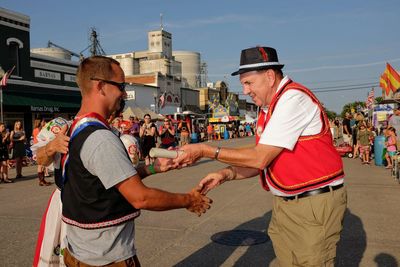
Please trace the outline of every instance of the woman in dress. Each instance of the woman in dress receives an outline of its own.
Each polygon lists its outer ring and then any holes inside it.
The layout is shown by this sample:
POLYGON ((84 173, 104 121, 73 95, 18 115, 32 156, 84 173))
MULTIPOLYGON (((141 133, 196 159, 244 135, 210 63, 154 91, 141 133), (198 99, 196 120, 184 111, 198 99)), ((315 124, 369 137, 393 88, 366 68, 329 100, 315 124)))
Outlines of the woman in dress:
POLYGON ((26 155, 25 146, 25 142, 26 138, 25 133, 23 129, 21 121, 17 120, 14 124, 14 129, 11 133, 10 138, 13 145, 12 144, 13 150, 13 159, 15 159, 16 165, 16 178, 22 178, 22 161, 23 159, 26 155))
POLYGON ((10 134, 6 129, 4 123, 0 123, 0 169, 1 173, 0 176, 0 180, 6 183, 12 183, 13 181, 8 178, 8 163, 7 163, 9 159, 8 148, 10 141, 9 136, 10 138, 10 134))
POLYGON ((144 158, 145 156, 145 164, 149 166, 152 162, 152 158, 150 158, 149 153, 150 149, 156 146, 155 140, 156 136, 156 128, 155 124, 151 122, 151 117, 149 114, 145 114, 144 117, 144 122, 140 129, 140 137, 142 140, 142 146, 143 144, 142 150, 142 154, 144 158))

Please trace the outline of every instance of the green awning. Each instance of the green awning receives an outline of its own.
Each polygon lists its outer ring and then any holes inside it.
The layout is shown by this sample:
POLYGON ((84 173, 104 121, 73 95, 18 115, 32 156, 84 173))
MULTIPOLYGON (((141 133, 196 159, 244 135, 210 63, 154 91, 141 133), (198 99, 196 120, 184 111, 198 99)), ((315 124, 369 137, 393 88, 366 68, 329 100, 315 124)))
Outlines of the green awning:
POLYGON ((10 94, 3 94, 3 105, 14 106, 45 106, 49 107, 70 108, 79 108, 81 103, 81 98, 76 96, 50 95, 44 95, 34 94, 30 95, 22 94, 18 95, 10 94))

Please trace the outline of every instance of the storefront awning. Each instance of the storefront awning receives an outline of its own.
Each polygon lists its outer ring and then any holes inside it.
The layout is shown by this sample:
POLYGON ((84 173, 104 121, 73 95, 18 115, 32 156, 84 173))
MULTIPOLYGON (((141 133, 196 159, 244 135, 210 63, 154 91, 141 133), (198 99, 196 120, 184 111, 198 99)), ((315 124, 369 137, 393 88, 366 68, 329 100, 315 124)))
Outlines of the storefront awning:
POLYGON ((42 107, 46 107, 69 108, 80 108, 80 97, 72 96, 59 96, 45 95, 47 96, 36 94, 38 95, 30 95, 22 94, 18 95, 10 94, 3 94, 3 105, 8 106, 21 106, 42 107))

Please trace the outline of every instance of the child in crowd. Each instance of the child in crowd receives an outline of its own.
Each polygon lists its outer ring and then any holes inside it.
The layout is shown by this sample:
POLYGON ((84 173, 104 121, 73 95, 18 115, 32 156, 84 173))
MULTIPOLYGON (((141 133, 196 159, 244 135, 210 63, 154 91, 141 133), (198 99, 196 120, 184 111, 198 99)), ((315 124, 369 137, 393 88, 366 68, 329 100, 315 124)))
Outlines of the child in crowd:
POLYGON ((366 125, 364 122, 360 122, 359 125, 359 129, 357 133, 357 143, 359 144, 361 159, 362 157, 362 164, 370 164, 370 138, 374 137, 373 136, 373 133, 367 129, 366 125))
POLYGON ((374 157, 374 142, 375 138, 377 135, 377 134, 374 127, 369 123, 368 125, 368 129, 372 134, 372 135, 369 140, 370 142, 370 159, 373 159, 374 157))
POLYGON ((396 152, 397 152, 396 143, 396 131, 393 127, 389 127, 386 131, 385 133, 387 140, 385 143, 386 149, 387 152, 385 156, 387 163, 388 163, 386 167, 387 169, 391 169, 393 165, 392 157, 395 156, 396 152))

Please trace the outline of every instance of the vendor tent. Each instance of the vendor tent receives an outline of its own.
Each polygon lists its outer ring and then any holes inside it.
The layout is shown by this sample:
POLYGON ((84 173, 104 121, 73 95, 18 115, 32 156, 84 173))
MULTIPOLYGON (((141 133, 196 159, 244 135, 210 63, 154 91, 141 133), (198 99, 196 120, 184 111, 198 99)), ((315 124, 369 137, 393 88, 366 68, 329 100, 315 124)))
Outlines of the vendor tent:
POLYGON ((254 123, 258 120, 256 119, 251 116, 247 114, 245 114, 245 119, 240 121, 242 122, 240 123, 254 123))
POLYGON ((164 116, 157 114, 148 108, 138 107, 127 107, 123 113, 123 117, 125 120, 129 119, 130 116, 135 116, 139 118, 139 119, 143 119, 143 118, 145 114, 149 114, 153 120, 160 120, 164 119, 164 116))

